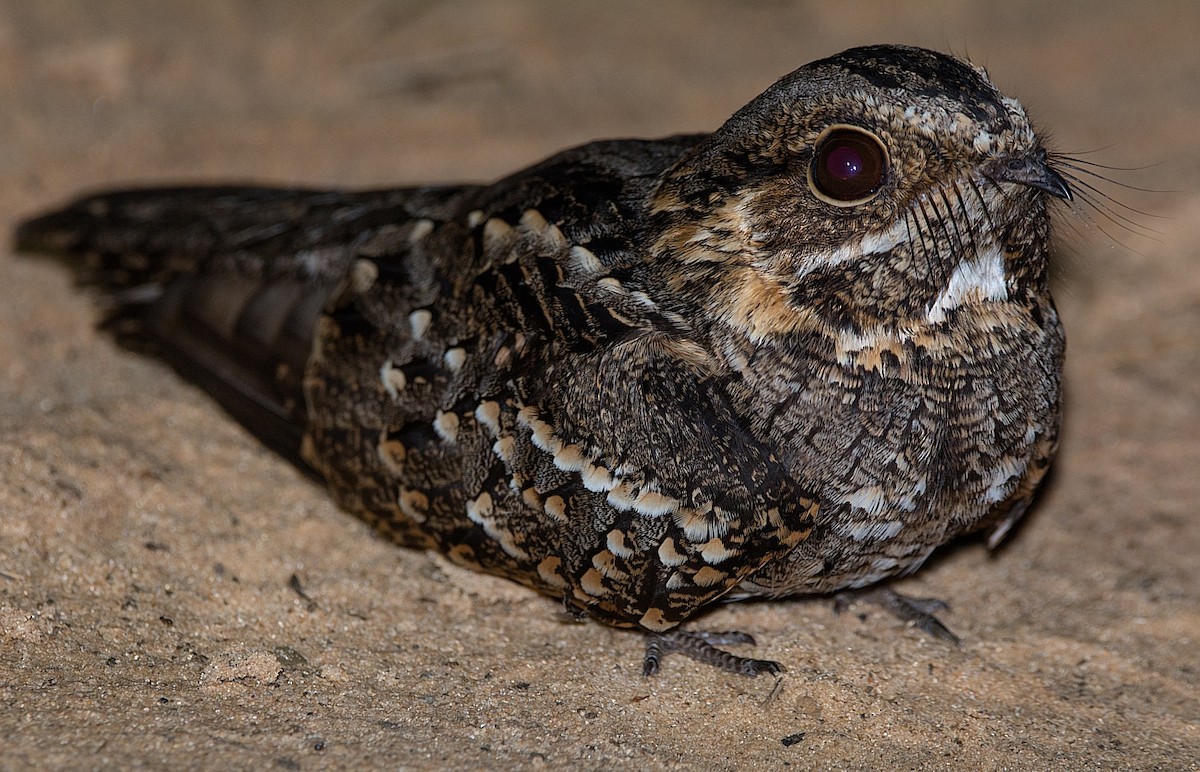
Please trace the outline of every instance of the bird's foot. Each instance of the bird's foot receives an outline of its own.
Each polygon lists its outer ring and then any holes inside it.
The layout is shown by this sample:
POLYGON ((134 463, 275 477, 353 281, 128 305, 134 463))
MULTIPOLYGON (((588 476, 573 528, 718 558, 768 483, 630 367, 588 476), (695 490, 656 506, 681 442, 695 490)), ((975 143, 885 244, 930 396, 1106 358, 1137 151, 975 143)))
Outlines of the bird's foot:
POLYGON ((950 609, 948 604, 936 598, 917 598, 905 596, 885 586, 841 592, 834 596, 834 611, 839 614, 854 602, 862 600, 878 605, 902 621, 914 625, 932 637, 955 644, 959 644, 959 638, 938 619, 934 614, 950 609))
POLYGON ((676 652, 725 671, 753 677, 763 673, 775 674, 783 672, 783 666, 773 661, 742 657, 722 650, 717 646, 743 644, 755 646, 755 639, 749 634, 738 632, 718 632, 673 630, 661 633, 647 633, 647 641, 643 672, 645 676, 655 675, 659 670, 661 659, 667 653, 676 652))

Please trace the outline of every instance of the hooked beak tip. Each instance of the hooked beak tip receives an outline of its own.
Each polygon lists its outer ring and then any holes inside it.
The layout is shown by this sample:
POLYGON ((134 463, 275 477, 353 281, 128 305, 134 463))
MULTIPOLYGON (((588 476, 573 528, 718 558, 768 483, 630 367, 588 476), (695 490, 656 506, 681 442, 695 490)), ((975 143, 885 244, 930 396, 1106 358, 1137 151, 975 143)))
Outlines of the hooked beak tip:
POLYGON ((1069 201, 1073 200, 1073 193, 1066 179, 1049 165, 1043 153, 1038 156, 1026 156, 1012 159, 998 165, 994 177, 999 180, 1029 186, 1043 191, 1057 198, 1069 201))

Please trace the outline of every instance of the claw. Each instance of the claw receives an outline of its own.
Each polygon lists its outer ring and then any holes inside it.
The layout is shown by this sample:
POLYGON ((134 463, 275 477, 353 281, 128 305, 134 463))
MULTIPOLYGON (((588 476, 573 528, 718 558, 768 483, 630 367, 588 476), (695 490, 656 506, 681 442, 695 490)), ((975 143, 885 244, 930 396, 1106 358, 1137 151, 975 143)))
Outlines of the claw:
POLYGON ((938 612, 949 610, 949 604, 935 598, 915 598, 902 595, 887 587, 878 587, 865 590, 838 593, 834 600, 834 612, 839 613, 847 608, 852 601, 865 600, 880 606, 900 620, 914 625, 930 636, 957 645, 961 640, 934 615, 938 612))
POLYGON ((752 677, 765 673, 774 674, 783 672, 783 666, 773 661, 741 657, 717 648, 718 645, 756 644, 754 638, 748 634, 734 631, 721 632, 687 631, 676 631, 662 633, 648 633, 643 672, 645 676, 655 675, 659 670, 662 657, 667 653, 676 652, 726 671, 752 677))

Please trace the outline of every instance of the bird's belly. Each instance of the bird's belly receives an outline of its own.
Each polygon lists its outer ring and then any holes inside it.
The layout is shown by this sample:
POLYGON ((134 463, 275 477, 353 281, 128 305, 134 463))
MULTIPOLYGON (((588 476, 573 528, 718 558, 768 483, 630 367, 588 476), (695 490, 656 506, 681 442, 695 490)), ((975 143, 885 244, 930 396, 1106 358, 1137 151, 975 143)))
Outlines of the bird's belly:
POLYGON ((791 397, 789 410, 774 411, 774 431, 786 434, 779 440, 798 479, 814 493, 820 507, 812 534, 784 558, 766 565, 728 597, 822 593, 864 586, 917 569, 938 546, 981 527, 1028 492, 1047 464, 1057 431, 1060 405, 1058 379, 1046 379, 1062 349, 1056 346, 1047 349, 1025 348, 1027 355, 1015 357, 1010 347, 1005 360, 1035 365, 1029 368, 999 367, 996 362, 955 362, 922 370, 920 377, 854 370, 824 381, 829 388, 813 389, 791 397))

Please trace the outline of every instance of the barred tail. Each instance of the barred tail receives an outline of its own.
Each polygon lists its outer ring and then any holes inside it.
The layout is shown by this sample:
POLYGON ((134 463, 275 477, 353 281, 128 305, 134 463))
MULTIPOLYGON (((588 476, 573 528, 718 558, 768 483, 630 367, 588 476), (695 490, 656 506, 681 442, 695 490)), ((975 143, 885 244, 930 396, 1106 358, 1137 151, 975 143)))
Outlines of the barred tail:
POLYGON ((56 254, 74 269, 79 283, 97 289, 105 316, 101 326, 113 333, 122 345, 160 357, 212 395, 230 413, 274 449, 303 467, 298 450, 308 420, 301 384, 319 316, 326 301, 347 271, 358 236, 375 220, 394 215, 399 192, 359 194, 297 190, 225 187, 130 190, 89 197, 20 225, 15 236, 18 250, 56 254))

